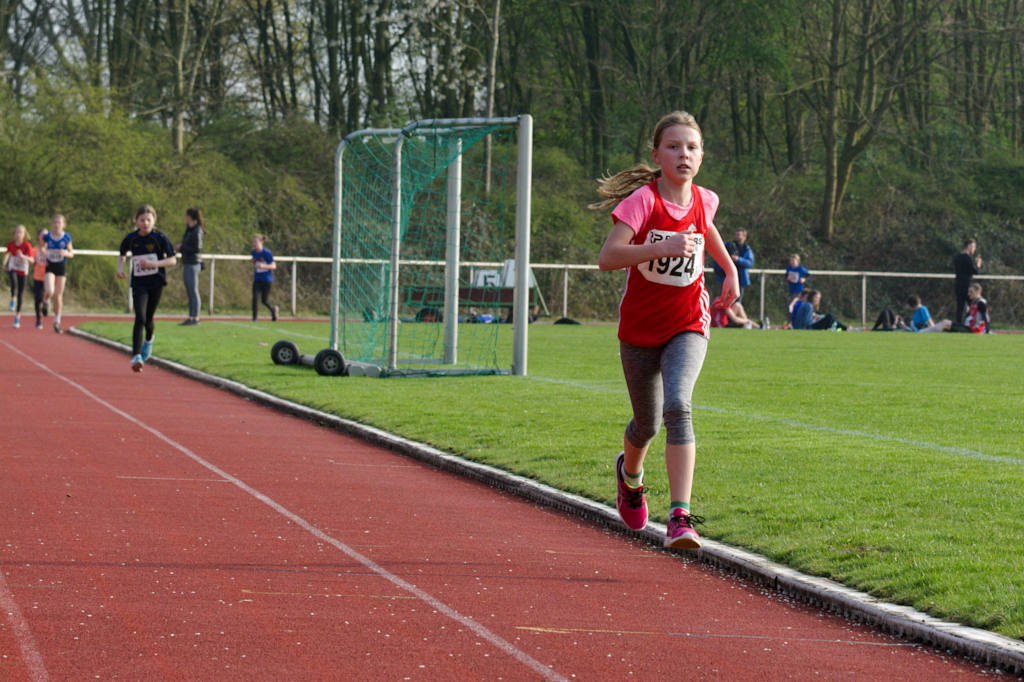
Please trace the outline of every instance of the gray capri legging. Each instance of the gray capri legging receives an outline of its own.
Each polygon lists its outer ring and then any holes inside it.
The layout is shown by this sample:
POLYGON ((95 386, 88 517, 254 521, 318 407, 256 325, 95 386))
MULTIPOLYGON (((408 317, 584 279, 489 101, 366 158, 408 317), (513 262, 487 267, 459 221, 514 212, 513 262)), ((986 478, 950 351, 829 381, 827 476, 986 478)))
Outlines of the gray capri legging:
POLYGON ((633 411, 633 417, 626 429, 625 436, 629 443, 638 448, 644 448, 658 432, 663 417, 665 423, 667 444, 684 444, 696 442, 691 417, 691 402, 693 390, 703 364, 707 349, 707 338, 696 332, 682 332, 660 347, 639 347, 620 342, 621 361, 633 411))

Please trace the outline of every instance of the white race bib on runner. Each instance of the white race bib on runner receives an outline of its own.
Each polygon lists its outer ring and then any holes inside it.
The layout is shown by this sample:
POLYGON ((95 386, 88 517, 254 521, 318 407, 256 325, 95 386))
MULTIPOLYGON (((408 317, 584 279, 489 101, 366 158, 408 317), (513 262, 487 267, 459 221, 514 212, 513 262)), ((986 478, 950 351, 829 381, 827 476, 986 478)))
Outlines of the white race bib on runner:
POLYGON ((132 274, 136 277, 142 277, 157 274, 158 270, 153 268, 146 269, 141 266, 142 262, 147 261, 154 262, 158 260, 157 254, 140 254, 142 255, 132 256, 132 274))
MULTIPOLYGON (((639 272, 649 281, 670 286, 684 287, 693 284, 703 272, 704 254, 704 236, 700 234, 694 234, 695 252, 689 257, 666 257, 642 263, 637 266, 639 272)), ((651 229, 648 234, 647 243, 652 244, 681 233, 671 231, 657 230, 651 229)), ((694 226, 690 226, 684 233, 692 231, 694 226)))

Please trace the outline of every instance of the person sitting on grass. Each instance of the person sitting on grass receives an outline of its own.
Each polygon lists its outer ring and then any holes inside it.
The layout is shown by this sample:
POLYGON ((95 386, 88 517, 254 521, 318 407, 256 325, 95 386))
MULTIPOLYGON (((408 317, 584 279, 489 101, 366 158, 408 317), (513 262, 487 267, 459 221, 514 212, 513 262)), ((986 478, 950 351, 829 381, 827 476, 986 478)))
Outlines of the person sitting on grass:
POLYGON ((908 296, 907 305, 912 312, 912 317, 909 325, 904 327, 907 331, 918 332, 939 332, 951 330, 952 323, 949 319, 944 319, 937 323, 932 319, 929 310, 921 301, 920 297, 915 294, 908 296))
POLYGON ((963 323, 953 323, 950 330, 956 332, 966 332, 980 334, 991 333, 988 302, 981 295, 983 286, 977 282, 973 282, 968 289, 968 313, 963 323))
POLYGON ((823 316, 817 313, 821 300, 821 291, 810 289, 805 289, 806 299, 794 311, 793 329, 833 330, 846 330, 847 326, 834 318, 830 313, 823 316))
POLYGON ((716 298, 712 303, 711 308, 711 326, 721 328, 733 327, 732 328, 760 329, 762 325, 753 321, 748 318, 742 305, 739 301, 735 301, 731 306, 723 306, 720 299, 716 298))

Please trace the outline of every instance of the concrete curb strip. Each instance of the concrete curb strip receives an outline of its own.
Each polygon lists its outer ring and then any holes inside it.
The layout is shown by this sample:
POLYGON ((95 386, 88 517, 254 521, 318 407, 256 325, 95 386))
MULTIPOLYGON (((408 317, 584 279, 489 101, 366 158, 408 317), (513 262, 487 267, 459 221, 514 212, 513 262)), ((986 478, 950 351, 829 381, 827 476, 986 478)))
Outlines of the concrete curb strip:
MULTIPOLYGON (((704 538, 704 547, 692 555, 700 560, 813 605, 877 627, 891 634, 930 645, 964 657, 1020 675, 1024 673, 1024 643, 992 632, 938 619, 906 606, 891 604, 828 579, 810 576, 742 549, 704 538)), ((367 425, 342 418, 170 361, 153 356, 148 362, 185 376, 318 423, 323 424, 450 472, 471 478, 530 500, 636 536, 660 548, 666 531, 664 525, 652 522, 643 531, 633 532, 624 528, 614 508, 490 466, 470 461, 367 425)), ((122 344, 72 327, 69 333, 126 353, 131 349, 122 344)))

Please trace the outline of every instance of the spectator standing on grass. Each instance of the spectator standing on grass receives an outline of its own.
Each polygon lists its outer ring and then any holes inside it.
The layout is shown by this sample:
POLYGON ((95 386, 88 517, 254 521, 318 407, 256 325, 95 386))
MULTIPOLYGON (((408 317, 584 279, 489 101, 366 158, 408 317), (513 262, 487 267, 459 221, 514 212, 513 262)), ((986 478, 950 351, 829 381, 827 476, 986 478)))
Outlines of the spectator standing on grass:
MULTIPOLYGON (((754 254, 747 241, 747 229, 740 228, 735 231, 734 240, 724 245, 737 271, 740 290, 740 295, 738 300, 742 300, 743 291, 750 283, 748 269, 754 267, 754 254)), ((717 282, 722 283, 726 276, 725 270, 715 261, 714 266, 717 282)))
POLYGON ((7 244, 3 262, 5 266, 9 267, 9 275, 11 279, 12 298, 10 304, 10 309, 15 312, 13 324, 14 328, 19 328, 24 291, 29 269, 34 257, 34 253, 31 243, 27 237, 27 231, 24 225, 17 225, 14 230, 11 241, 7 244))
POLYGON ((789 295, 788 308, 791 314, 794 303, 798 299, 800 294, 804 289, 806 280, 810 273, 801 263, 801 258, 799 254, 794 253, 789 258, 785 273, 789 295))
POLYGON ((961 323, 967 306, 968 296, 968 290, 974 276, 978 274, 982 265, 982 259, 976 253, 977 244, 975 239, 966 239, 963 243, 962 251, 954 257, 953 263, 955 278, 954 286, 956 302, 954 312, 954 322, 961 323))
POLYGON ((599 267, 603 270, 627 270, 626 289, 619 306, 620 357, 632 408, 632 418, 625 429, 623 450, 614 461, 618 511, 626 526, 638 530, 645 527, 648 517, 643 481, 645 459, 651 442, 664 421, 667 430, 665 456, 671 502, 664 547, 699 548, 702 542, 694 526, 704 519, 689 512, 697 446, 691 420, 692 393, 706 354, 710 321, 709 297, 703 280, 704 247, 725 273, 720 303, 730 305, 740 294, 736 268, 713 222, 720 201, 716 193, 693 184, 703 157, 703 137, 695 118, 681 110, 664 116, 654 128, 651 153, 657 169, 641 164, 600 181, 598 192, 605 200, 590 206, 596 209, 612 208, 613 226, 599 254, 599 267))
POLYGON ((125 236, 120 245, 117 272, 117 278, 125 279, 124 264, 128 253, 131 252, 131 264, 130 283, 135 314, 132 339, 132 353, 131 366, 133 371, 141 372, 144 364, 151 355, 155 329, 155 313, 167 280, 165 268, 175 265, 177 261, 174 249, 166 235, 155 228, 157 218, 155 209, 149 205, 142 205, 136 211, 134 221, 137 229, 125 236))
POLYGON ((932 318, 929 310, 921 301, 920 297, 915 294, 908 296, 907 305, 912 312, 910 324, 904 328, 914 332, 939 332, 951 330, 952 322, 944 319, 937 323, 932 318))
POLYGON ((186 230, 178 247, 182 260, 183 281, 188 300, 188 318, 180 324, 186 326, 199 324, 199 313, 201 302, 199 291, 199 276, 202 266, 200 257, 205 231, 205 227, 200 210, 196 208, 190 208, 186 210, 184 219, 186 226, 186 230))
POLYGON ((266 239, 262 234, 253 235, 252 242, 253 282, 252 287, 252 321, 258 321, 258 307, 260 302, 270 310, 272 320, 276 321, 278 317, 278 306, 270 303, 269 298, 274 279, 273 272, 276 268, 271 251, 264 246, 266 239))

